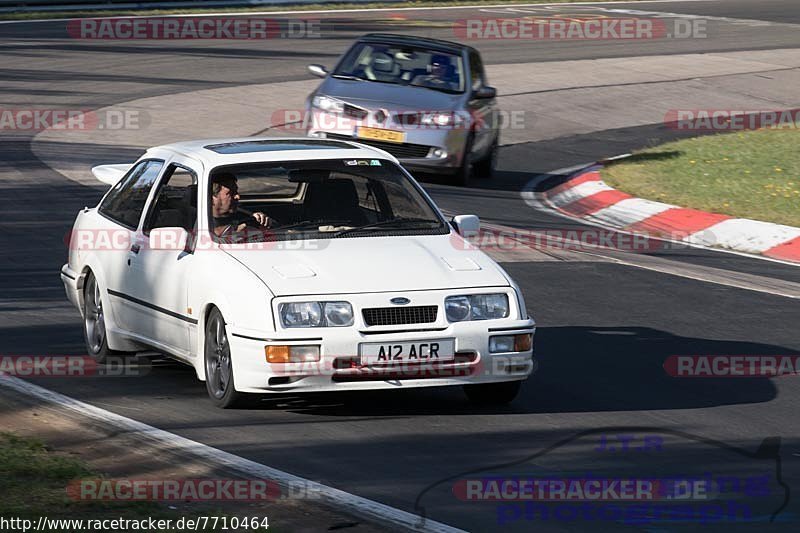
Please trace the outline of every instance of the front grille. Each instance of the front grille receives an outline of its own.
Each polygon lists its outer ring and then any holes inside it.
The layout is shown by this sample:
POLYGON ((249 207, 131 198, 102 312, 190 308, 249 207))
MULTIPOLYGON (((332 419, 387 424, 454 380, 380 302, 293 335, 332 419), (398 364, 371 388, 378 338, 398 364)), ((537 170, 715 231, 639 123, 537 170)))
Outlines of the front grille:
POLYGON ((416 126, 420 121, 420 113, 416 112, 407 112, 403 113, 397 113, 392 116, 392 121, 396 124, 404 126, 416 126))
POLYGON ((425 158, 432 147, 426 145, 422 145, 407 143, 394 143, 382 141, 354 138, 350 136, 339 134, 327 133, 326 137, 333 139, 354 141, 381 149, 400 159, 407 158, 425 158))
POLYGON ((437 317, 438 307, 434 305, 429 306, 396 307, 380 308, 368 308, 361 310, 366 326, 382 326, 427 323, 435 322, 437 317))

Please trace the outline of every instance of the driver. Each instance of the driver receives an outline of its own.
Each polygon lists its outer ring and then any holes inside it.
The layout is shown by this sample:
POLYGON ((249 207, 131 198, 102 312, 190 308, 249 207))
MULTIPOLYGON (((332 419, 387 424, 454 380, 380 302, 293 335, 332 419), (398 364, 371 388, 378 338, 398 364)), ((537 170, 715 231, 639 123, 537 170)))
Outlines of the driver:
POLYGON ((231 173, 223 172, 213 176, 211 180, 212 186, 211 206, 212 212, 214 233, 220 237, 243 231, 247 225, 253 225, 265 228, 269 227, 270 220, 263 212, 257 212, 250 214, 237 210, 240 197, 238 191, 237 178, 231 173))
POLYGON ((422 85, 433 88, 451 90, 457 89, 456 84, 452 79, 450 74, 451 62, 449 56, 442 54, 432 54, 428 68, 429 74, 421 77, 420 81, 422 85))

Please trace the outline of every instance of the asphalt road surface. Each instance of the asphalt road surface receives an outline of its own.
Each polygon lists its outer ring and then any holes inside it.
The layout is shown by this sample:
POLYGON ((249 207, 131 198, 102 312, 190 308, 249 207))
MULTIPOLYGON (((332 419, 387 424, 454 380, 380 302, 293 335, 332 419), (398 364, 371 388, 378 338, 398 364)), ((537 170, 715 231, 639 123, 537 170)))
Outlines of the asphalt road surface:
MULTIPOLYGON (((481 410, 467 405, 459 390, 407 391, 265 399, 257 410, 223 411, 209 408, 204 386, 187 367, 161 361, 143 378, 38 379, 37 383, 103 408, 274 467, 468 530, 695 529, 699 519, 657 524, 643 520, 527 516, 524 507, 488 502, 464 502, 454 497, 453 484, 473 471, 517 475, 542 470, 555 477, 599 472, 605 476, 703 473, 734 476, 769 474, 772 490, 751 502, 753 519, 764 520, 781 509, 770 529, 797 530, 799 502, 786 498, 786 488, 800 487, 800 424, 796 416, 800 390, 797 379, 674 379, 661 368, 669 355, 800 355, 800 303, 781 294, 736 288, 729 280, 743 277, 766 286, 800 283, 798 267, 720 252, 686 248, 645 253, 584 254, 581 258, 509 262, 503 265, 521 286, 538 327, 535 349, 541 365, 511 407, 481 410), (622 434, 664 438, 658 453, 597 452, 598 442, 622 434), (757 452, 765 438, 780 437, 776 462, 774 440, 757 452), (565 438, 569 444, 539 454, 565 438)), ((453 38, 452 21, 498 14, 469 9, 319 15, 325 29, 321 39, 286 41, 89 41, 70 38, 64 22, 0 24, 0 106, 7 108, 98 108, 132 100, 216 88, 307 79, 307 63, 332 63, 356 35, 369 31, 387 31, 453 38)), ((58 273, 67 256, 63 241, 79 208, 96 203, 104 189, 77 184, 44 164, 32 151, 33 131, 0 131, 0 247, 0 354, 83 354, 80 315, 66 303, 58 273)), ((708 1, 515 8, 508 16, 625 16, 627 9, 667 20, 690 16, 707 20, 708 38, 683 40, 571 42, 475 41, 488 65, 800 48, 800 5, 794 0, 718 0, 708 1)), ((499 176, 458 189, 435 177, 421 177, 426 187, 447 211, 477 213, 483 220, 524 229, 585 228, 531 207, 520 197, 524 187, 560 177, 556 171, 679 136, 659 123, 646 124, 509 145, 501 150, 499 176)), ((146 145, 45 144, 50 155, 84 165, 134 158, 146 145)), ((709 518, 705 527, 762 531, 765 522, 749 523, 740 516, 727 524, 709 518)), ((197 137, 213 136, 213 126, 197 121, 197 137)), ((607 87, 587 88, 601 107, 607 87)), ((751 79, 750 91, 758 95, 759 79, 751 79)))

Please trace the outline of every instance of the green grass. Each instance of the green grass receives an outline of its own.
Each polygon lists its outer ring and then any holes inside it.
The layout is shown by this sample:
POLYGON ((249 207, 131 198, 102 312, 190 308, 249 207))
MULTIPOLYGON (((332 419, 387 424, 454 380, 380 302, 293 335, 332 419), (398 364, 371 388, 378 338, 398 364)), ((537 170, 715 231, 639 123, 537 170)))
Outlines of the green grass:
POLYGON ((197 516, 227 516, 217 508, 196 509, 190 513, 169 509, 160 503, 140 501, 136 502, 75 502, 67 496, 66 488, 70 481, 84 478, 97 479, 102 477, 78 460, 51 452, 40 440, 20 437, 10 433, 0 431, 0 517, 30 519, 35 525, 40 516, 56 519, 87 519, 122 518, 142 520, 148 518, 177 520, 183 516, 190 518, 197 516))
POLYGON ((738 217, 772 222, 800 227, 800 129, 762 129, 745 132, 714 135, 672 142, 635 153, 633 157, 607 167, 601 171, 602 177, 609 185, 638 197, 738 217))
MULTIPOLYGON (((190 14, 217 13, 246 14, 250 12, 310 11, 315 10, 392 8, 427 7, 486 4, 490 5, 509 4, 570 3, 581 0, 510 0, 506 1, 486 0, 413 0, 414 1, 401 2, 337 3, 307 4, 283 4, 270 8, 266 6, 260 7, 220 7, 173 9, 158 10, 154 9, 132 10, 115 9, 103 10, 83 10, 52 12, 17 12, 0 14, 0 20, 22 20, 64 18, 85 18, 129 15, 134 16, 157 16, 175 14, 190 14)), ((609 1, 645 1, 643 0, 605 0, 609 1)))

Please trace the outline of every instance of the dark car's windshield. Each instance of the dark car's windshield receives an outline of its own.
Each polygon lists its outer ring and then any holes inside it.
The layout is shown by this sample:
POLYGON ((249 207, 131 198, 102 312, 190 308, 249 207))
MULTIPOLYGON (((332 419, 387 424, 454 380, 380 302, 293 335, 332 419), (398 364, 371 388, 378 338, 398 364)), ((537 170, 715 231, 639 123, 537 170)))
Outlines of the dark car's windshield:
POLYGON ((462 93, 464 89, 465 71, 461 55, 405 46, 370 43, 357 43, 345 56, 332 75, 336 77, 394 84, 417 86, 450 93, 462 93))
POLYGON ((231 165, 216 168, 211 172, 208 193, 212 234, 225 242, 234 243, 269 240, 352 237, 394 234, 444 234, 450 230, 418 188, 396 164, 382 159, 338 159, 231 165), (267 217, 268 221, 265 225, 260 213, 267 217))

